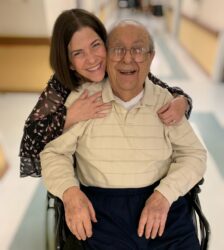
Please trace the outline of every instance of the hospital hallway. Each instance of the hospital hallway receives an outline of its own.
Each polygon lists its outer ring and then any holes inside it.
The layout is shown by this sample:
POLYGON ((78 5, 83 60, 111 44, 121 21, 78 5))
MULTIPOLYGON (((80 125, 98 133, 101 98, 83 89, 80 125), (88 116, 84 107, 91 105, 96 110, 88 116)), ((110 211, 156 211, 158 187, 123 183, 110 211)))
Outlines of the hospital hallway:
MULTIPOLYGON (((223 197, 224 189, 224 114, 223 110, 224 104, 224 83, 213 81, 211 76, 203 70, 176 38, 171 33, 167 32, 166 25, 162 17, 158 17, 128 8, 123 8, 110 15, 105 24, 108 30, 114 21, 125 18, 133 18, 144 24, 154 37, 156 54, 152 65, 151 72, 171 86, 177 86, 181 88, 193 98, 193 110, 190 118, 190 122, 204 144, 208 151, 207 170, 205 176, 205 181, 201 188, 200 198, 203 211, 209 221, 211 228, 211 239, 209 245, 209 250, 224 250, 224 244, 223 230, 224 220, 224 201, 223 197)), ((24 122, 37 101, 40 92, 30 91, 25 92, 19 91, 2 91, 0 94, 0 126, 1 144, 5 151, 10 166, 4 177, 0 181, 0 199, 1 203, 0 210, 0 250, 47 250, 45 245, 46 239, 46 210, 47 212, 46 192, 41 179, 29 177, 23 178, 19 178, 19 148, 23 131, 24 122)), ((13 66, 7 73, 13 77, 13 66)), ((4 79, 0 77, 0 85, 4 83, 4 79)), ((2 54, 0 45, 0 56, 2 54)), ((29 68, 25 70, 28 72, 29 68)))

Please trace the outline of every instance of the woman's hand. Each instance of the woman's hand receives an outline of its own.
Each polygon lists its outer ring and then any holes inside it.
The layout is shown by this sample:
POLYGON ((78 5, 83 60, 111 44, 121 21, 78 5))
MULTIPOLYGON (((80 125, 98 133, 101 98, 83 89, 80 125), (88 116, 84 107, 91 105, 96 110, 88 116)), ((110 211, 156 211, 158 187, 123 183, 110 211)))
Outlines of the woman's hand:
POLYGON ((73 103, 67 110, 67 114, 64 129, 66 129, 73 125, 74 124, 83 121, 96 118, 102 118, 106 116, 108 114, 112 107, 110 103, 103 103, 102 98, 101 99, 102 92, 101 91, 89 96, 87 90, 84 90, 80 97, 75 101, 73 103))
POLYGON ((93 208, 92 204, 85 194, 78 188, 80 187, 71 187, 64 192, 63 197, 63 201, 65 212, 65 216, 67 225, 71 232, 76 236, 78 240, 86 240, 87 236, 88 238, 92 236, 92 225, 91 221, 93 222, 97 222, 97 221, 94 208, 93 208))
POLYGON ((182 119, 185 114, 186 110, 187 112, 188 104, 187 99, 183 96, 178 96, 175 98, 170 102, 166 104, 157 111, 157 113, 162 122, 166 125, 173 125, 177 123, 182 119))

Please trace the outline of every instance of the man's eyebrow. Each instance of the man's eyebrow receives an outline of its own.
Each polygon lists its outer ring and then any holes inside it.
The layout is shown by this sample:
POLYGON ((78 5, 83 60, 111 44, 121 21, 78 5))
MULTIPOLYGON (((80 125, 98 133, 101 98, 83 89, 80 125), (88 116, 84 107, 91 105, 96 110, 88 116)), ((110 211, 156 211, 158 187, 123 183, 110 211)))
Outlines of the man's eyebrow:
MULTIPOLYGON (((123 41, 122 41, 118 39, 114 40, 110 43, 117 44, 123 44, 123 41)), ((135 41, 134 40, 133 44, 145 43, 145 40, 141 39, 139 39, 135 41)))

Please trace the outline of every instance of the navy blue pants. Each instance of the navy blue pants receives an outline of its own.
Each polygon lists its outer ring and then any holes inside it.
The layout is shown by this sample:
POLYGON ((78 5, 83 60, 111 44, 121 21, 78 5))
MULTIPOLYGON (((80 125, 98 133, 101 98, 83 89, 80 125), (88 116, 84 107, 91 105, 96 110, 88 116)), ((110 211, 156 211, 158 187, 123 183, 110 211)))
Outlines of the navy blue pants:
POLYGON ((85 241, 84 242, 84 248, 87 250, 199 250, 200 248, 199 243, 192 220, 189 204, 186 197, 182 197, 172 204, 169 212, 164 234, 162 237, 156 237, 156 239, 147 239, 144 237, 138 237, 137 232, 138 225, 141 213, 146 201, 153 191, 157 184, 148 187, 135 189, 107 189, 92 187, 86 187, 82 186, 81 188, 91 201, 96 212, 98 222, 93 224, 93 236, 85 241))

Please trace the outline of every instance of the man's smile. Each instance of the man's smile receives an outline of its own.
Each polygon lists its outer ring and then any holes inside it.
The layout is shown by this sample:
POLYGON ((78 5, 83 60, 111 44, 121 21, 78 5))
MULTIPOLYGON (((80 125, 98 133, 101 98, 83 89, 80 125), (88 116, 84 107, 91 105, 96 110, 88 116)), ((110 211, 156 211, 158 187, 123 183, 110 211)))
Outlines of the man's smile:
POLYGON ((119 69, 118 72, 123 75, 132 75, 136 73, 136 70, 134 69, 119 69))

